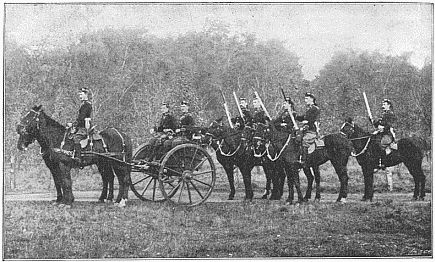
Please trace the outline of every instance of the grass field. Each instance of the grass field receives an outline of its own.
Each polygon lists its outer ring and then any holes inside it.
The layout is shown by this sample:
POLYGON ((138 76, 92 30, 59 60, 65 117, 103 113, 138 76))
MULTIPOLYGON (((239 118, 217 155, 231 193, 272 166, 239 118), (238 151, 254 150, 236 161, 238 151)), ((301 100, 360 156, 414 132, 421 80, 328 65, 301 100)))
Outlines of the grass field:
MULTIPOLYGON (((339 181, 330 164, 326 164, 321 167, 322 194, 329 194, 329 199, 296 206, 286 205, 284 201, 255 200, 251 203, 241 202, 206 203, 191 209, 171 206, 167 203, 132 201, 122 210, 111 205, 77 201, 71 209, 64 209, 50 205, 47 201, 24 202, 20 201, 5 201, 3 208, 3 258, 8 259, 73 259, 104 258, 236 258, 303 257, 432 257, 432 215, 431 195, 423 202, 410 202, 414 182, 404 166, 393 169, 394 193, 385 193, 386 181, 382 174, 375 174, 375 198, 373 203, 359 202, 363 192, 363 180, 360 168, 352 158, 348 164, 349 176, 349 204, 338 204, 333 202, 339 189, 339 181)), ((9 193, 54 192, 51 175, 42 167, 22 171, 17 176, 17 186, 9 193)), ((73 190, 101 190, 100 176, 90 167, 73 174, 73 190)), ((265 182, 263 171, 253 168, 253 187, 257 198, 261 195, 265 182)), ((228 183, 221 166, 217 165, 218 176, 215 192, 228 192, 228 183)), ((423 166, 427 179, 427 192, 431 192, 432 179, 430 162, 426 161, 423 166)), ((240 174, 236 176, 237 191, 236 198, 241 199, 244 195, 243 183, 240 174)), ((306 189, 306 178, 301 174, 302 190, 306 189)))
POLYGON ((64 209, 51 205, 47 202, 6 202, 4 208, 4 259, 12 259, 129 258, 217 258, 264 257, 375 257, 432 256, 431 229, 431 205, 430 201, 420 202, 408 202, 409 194, 405 198, 392 195, 374 203, 356 202, 344 204, 337 204, 333 202, 313 202, 297 206, 290 206, 281 201, 256 200, 252 202, 214 203, 207 203, 192 209, 172 206, 167 203, 156 203, 133 201, 124 209, 117 208, 112 205, 87 202, 77 202, 72 209, 64 209))

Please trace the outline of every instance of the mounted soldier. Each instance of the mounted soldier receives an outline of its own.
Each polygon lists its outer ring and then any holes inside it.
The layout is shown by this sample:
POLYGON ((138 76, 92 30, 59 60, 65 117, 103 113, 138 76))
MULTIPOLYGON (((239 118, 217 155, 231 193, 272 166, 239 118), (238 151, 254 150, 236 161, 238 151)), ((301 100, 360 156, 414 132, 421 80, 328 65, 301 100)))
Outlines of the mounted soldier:
POLYGON ((273 120, 272 119, 272 123, 278 130, 283 131, 289 132, 289 133, 293 131, 293 124, 292 119, 290 115, 292 113, 295 118, 297 116, 294 112, 294 104, 291 100, 290 97, 284 97, 285 100, 282 105, 282 110, 277 117, 273 120))
MULTIPOLYGON (((395 134, 393 127, 396 121, 396 117, 394 113, 391 109, 392 109, 392 102, 388 99, 384 99, 382 103, 382 107, 383 111, 381 117, 377 120, 373 122, 374 127, 378 129, 373 133, 375 135, 380 134, 380 147, 384 150, 386 155, 390 154, 392 149, 397 149, 397 145, 394 143, 396 139, 395 134)), ((385 167, 382 163, 382 157, 379 161, 379 166, 381 169, 385 169, 385 167)))
POLYGON ((257 97, 254 97, 253 101, 254 113, 253 111, 252 124, 254 125, 258 123, 266 124, 267 122, 271 120, 271 119, 268 118, 265 113, 261 106, 261 103, 257 97))
POLYGON ((81 163, 81 149, 82 147, 80 142, 87 138, 88 132, 90 128, 90 123, 92 112, 92 105, 89 99, 89 89, 85 88, 79 88, 78 94, 81 101, 81 105, 79 109, 78 116, 74 123, 68 123, 67 125, 68 129, 72 127, 71 133, 73 134, 74 148, 74 155, 73 159, 80 163, 81 163))
POLYGON ((240 110, 240 117, 236 117, 234 120, 235 126, 235 128, 239 129, 243 129, 245 126, 249 126, 252 127, 252 115, 248 107, 248 104, 246 98, 240 98, 239 102, 240 110))
POLYGON ((319 135, 319 129, 318 131, 319 122, 320 110, 316 103, 316 98, 311 92, 307 92, 304 99, 307 107, 305 114, 298 116, 296 116, 296 120, 302 122, 303 126, 301 129, 303 134, 302 143, 302 148, 300 164, 304 166, 307 158, 308 153, 308 149, 311 144, 315 142, 316 139, 319 135))
MULTIPOLYGON (((162 146, 164 142, 170 138, 174 134, 177 127, 176 121, 172 114, 170 113, 169 109, 169 105, 167 102, 163 102, 160 108, 162 115, 157 126, 150 130, 151 133, 154 134, 154 137, 150 139, 149 143, 154 150, 155 153, 162 151, 162 146)), ((156 157, 156 154, 152 155, 156 157)))

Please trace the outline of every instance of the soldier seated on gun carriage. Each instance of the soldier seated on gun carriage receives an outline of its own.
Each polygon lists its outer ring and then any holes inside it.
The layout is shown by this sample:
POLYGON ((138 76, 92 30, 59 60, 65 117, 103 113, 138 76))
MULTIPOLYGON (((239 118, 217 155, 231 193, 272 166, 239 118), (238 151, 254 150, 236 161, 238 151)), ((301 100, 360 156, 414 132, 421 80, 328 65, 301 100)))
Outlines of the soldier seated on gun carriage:
POLYGON ((87 138, 90 127, 90 123, 92 111, 92 105, 90 101, 88 96, 90 91, 86 88, 79 88, 79 92, 78 92, 80 100, 82 101, 76 121, 73 123, 68 123, 66 128, 71 128, 70 134, 72 134, 72 138, 74 142, 74 155, 73 159, 80 164, 82 162, 81 153, 81 147, 82 149, 81 141, 87 138))
POLYGON ((397 149, 397 146, 395 142, 396 139, 395 134, 393 127, 395 123, 396 119, 395 115, 392 110, 392 102, 388 99, 384 99, 382 103, 382 107, 383 111, 381 117, 377 120, 373 122, 374 127, 378 129, 371 134, 378 136, 376 140, 384 151, 386 155, 379 159, 379 168, 386 169, 382 162, 382 158, 390 154, 392 149, 397 149))
POLYGON ((164 151, 164 142, 173 137, 177 128, 176 120, 170 112, 169 109, 169 105, 167 102, 163 102, 160 108, 162 115, 157 126, 156 126, 149 131, 153 134, 153 138, 150 139, 148 143, 152 149, 149 156, 150 160, 161 157, 164 151))

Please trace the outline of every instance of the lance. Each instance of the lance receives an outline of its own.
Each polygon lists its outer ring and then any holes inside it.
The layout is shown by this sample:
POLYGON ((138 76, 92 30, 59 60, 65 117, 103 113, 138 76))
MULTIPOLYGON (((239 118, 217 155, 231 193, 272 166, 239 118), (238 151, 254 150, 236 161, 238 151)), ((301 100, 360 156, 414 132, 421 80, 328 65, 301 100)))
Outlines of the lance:
POLYGON ((373 124, 373 119, 372 115, 368 101, 367 97, 365 92, 363 92, 363 95, 366 107, 369 117, 371 123, 373 124))
POLYGON ((231 128, 234 128, 233 124, 231 120, 230 111, 229 113, 228 105, 227 105, 225 97, 221 89, 220 88, 220 92, 222 96, 224 102, 224 106, 226 114, 229 124, 231 128))
POLYGON ((244 123, 245 123, 245 120, 244 115, 241 108, 239 101, 235 92, 236 91, 233 91, 233 95, 236 102, 237 107, 240 115, 244 123))
MULTIPOLYGON (((295 129, 299 129, 296 121, 293 115, 293 110, 291 106, 291 103, 290 104, 290 110, 289 114, 291 118, 293 125, 295 129)), ((286 96, 283 89, 281 87, 281 91, 284 99, 286 102, 286 96)), ((291 101, 291 99, 289 100, 291 101)))

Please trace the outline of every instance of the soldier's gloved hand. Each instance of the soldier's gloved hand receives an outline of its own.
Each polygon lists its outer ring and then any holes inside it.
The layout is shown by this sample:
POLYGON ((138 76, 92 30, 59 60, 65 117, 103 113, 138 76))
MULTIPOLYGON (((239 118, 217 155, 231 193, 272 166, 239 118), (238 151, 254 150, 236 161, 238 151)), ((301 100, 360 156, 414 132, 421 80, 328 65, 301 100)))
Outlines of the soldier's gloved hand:
POLYGON ((378 125, 378 128, 380 132, 384 132, 384 126, 380 125, 378 125))
POLYGON ((302 123, 304 124, 308 124, 308 121, 307 120, 303 120, 302 123))
POLYGON ((282 123, 281 122, 280 126, 284 127, 288 125, 286 123, 282 123))
POLYGON ((150 134, 154 134, 155 132, 156 131, 152 128, 151 130, 150 128, 150 134))
POLYGON ((179 128, 174 131, 177 133, 181 132, 181 128, 180 130, 179 128))
POLYGON ((71 128, 73 126, 71 122, 69 122, 66 124, 66 128, 71 128))

